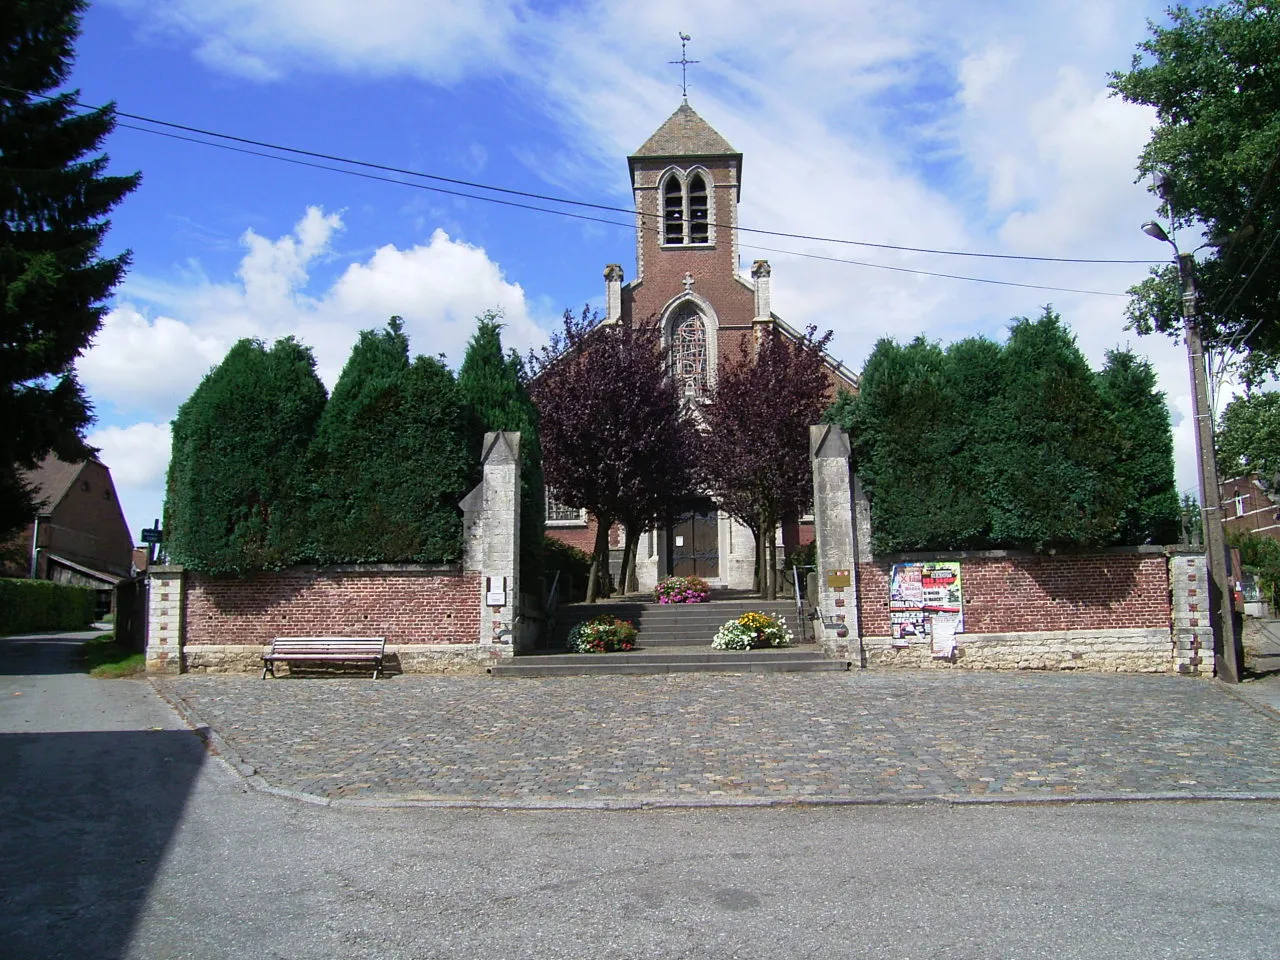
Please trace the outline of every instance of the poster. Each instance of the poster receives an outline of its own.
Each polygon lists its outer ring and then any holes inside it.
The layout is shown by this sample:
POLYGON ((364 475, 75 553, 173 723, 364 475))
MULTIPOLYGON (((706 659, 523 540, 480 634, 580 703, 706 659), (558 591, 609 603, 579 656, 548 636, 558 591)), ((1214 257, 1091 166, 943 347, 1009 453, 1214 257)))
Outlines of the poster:
POLYGON ((894 564, 890 576, 890 634, 894 646, 907 646, 913 643, 932 642, 934 656, 952 656, 955 646, 954 633, 963 632, 963 599, 960 563, 955 561, 937 561, 933 562, 894 564))

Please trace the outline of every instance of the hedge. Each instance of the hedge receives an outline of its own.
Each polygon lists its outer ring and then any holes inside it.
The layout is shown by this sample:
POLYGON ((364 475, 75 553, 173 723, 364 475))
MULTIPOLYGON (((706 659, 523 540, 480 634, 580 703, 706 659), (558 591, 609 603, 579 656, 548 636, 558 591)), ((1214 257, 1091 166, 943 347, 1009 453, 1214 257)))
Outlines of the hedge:
POLYGON ((93 623, 97 593, 91 588, 61 584, 42 580, 0 579, 0 635, 22 632, 67 629, 81 629, 93 623))

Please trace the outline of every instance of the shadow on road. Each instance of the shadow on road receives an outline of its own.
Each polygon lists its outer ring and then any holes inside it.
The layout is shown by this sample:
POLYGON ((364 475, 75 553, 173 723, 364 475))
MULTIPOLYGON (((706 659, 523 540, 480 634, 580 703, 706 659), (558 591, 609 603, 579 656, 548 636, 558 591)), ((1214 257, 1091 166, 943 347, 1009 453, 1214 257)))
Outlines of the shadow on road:
POLYGON ((6 732, 0 732, 0 932, 0 956, 22 960, 119 958, 124 952, 207 755, 199 736, 185 729, 103 730, 62 732, 22 732, 22 724, 116 726, 126 718, 132 688, 64 675, 83 672, 84 665, 74 656, 86 634, 66 636, 35 636, 0 639, 0 670, 8 703, 0 704, 6 732), (44 712, 25 712, 37 702, 44 712))

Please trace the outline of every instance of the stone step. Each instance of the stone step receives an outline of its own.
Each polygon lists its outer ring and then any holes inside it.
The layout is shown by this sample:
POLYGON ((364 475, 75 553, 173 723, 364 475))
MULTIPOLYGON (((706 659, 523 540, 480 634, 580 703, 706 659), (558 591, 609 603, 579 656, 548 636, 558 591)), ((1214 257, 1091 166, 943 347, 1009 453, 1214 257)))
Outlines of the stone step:
POLYGON ((852 667, 848 661, 826 659, 816 653, 789 648, 780 650, 718 651, 698 649, 666 653, 646 653, 641 650, 617 654, 568 654, 522 657, 495 664, 489 671, 493 676, 513 678, 582 675, 650 675, 676 673, 704 673, 821 672, 844 671, 852 667))

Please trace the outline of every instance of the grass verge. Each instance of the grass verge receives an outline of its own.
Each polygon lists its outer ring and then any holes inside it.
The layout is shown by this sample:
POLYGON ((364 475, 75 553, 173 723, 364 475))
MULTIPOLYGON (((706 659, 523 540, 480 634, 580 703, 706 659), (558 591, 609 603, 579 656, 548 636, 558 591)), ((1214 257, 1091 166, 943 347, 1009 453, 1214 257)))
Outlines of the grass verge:
POLYGON ((80 656, 92 677, 111 679, 138 676, 145 672, 145 654, 132 651, 116 643, 113 634, 104 634, 84 643, 80 650, 80 656))

